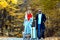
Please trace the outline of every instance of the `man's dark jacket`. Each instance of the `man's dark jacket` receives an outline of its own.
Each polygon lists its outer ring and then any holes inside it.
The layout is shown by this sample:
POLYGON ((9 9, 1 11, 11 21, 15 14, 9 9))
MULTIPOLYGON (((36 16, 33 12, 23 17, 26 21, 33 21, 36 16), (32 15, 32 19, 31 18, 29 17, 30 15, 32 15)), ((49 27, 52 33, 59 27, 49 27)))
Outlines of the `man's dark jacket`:
MULTIPOLYGON (((41 23, 42 24, 40 24, 42 29, 45 29, 45 25, 44 24, 46 20, 46 18, 45 14, 42 14, 41 23)), ((36 29, 38 29, 38 15, 40 14, 37 14, 36 17, 36 29)))

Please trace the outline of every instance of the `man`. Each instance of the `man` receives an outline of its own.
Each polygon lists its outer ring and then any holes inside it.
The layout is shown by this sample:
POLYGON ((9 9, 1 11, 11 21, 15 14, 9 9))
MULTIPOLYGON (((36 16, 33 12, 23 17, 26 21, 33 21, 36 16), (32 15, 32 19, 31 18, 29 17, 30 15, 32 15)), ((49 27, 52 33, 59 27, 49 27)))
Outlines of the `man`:
POLYGON ((41 39, 42 36, 44 39, 44 35, 45 27, 44 22, 45 24, 46 19, 45 15, 40 11, 42 10, 38 10, 38 12, 36 16, 36 23, 37 35, 38 39, 41 39))

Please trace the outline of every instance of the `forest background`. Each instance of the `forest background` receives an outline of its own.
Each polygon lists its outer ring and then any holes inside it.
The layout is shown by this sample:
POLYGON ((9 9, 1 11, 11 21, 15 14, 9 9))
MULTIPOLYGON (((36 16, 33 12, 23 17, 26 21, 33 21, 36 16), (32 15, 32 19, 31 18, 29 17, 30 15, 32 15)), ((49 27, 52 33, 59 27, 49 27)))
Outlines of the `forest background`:
POLYGON ((33 11, 33 13, 34 19, 38 9, 41 9, 44 14, 45 14, 47 19, 45 25, 46 26, 45 37, 49 37, 58 36, 56 37, 60 36, 60 0, 0 0, 0 35, 2 36, 15 37, 22 37, 22 32, 24 28, 23 24, 24 20, 24 17, 25 13, 24 13, 26 10, 28 4, 30 6, 32 11, 33 11))

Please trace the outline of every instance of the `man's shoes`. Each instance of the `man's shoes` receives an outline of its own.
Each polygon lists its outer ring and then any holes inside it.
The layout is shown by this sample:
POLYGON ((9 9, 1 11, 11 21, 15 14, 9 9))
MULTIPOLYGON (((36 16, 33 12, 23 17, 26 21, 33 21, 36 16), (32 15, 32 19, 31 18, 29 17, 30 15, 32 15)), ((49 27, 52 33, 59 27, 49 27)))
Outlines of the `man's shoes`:
POLYGON ((37 39, 40 40, 44 40, 44 38, 40 38, 42 39, 37 39))
POLYGON ((44 40, 44 38, 41 38, 41 40, 44 40))

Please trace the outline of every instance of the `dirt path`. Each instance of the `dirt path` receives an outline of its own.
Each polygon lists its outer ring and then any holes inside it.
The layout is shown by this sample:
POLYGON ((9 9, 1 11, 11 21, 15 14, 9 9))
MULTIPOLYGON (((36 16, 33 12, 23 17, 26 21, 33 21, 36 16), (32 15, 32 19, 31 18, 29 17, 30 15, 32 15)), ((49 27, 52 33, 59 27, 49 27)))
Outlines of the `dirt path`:
MULTIPOLYGON (((23 38, 19 38, 13 37, 0 37, 0 40, 23 40, 23 38)), ((42 40, 60 40, 60 37, 48 37, 44 39, 42 40)))
POLYGON ((45 40, 60 40, 60 37, 47 37, 49 38, 45 38, 45 40))

